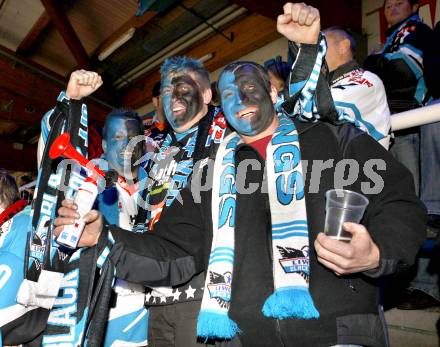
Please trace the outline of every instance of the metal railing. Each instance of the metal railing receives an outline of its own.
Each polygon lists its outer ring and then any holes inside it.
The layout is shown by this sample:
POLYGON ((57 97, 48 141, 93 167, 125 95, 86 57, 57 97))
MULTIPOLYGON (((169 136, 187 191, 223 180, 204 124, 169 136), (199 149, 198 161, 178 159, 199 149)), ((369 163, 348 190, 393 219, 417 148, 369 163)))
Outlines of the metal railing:
POLYGON ((391 115, 391 127, 392 131, 395 131, 409 128, 427 124, 440 121, 440 103, 436 103, 431 105, 422 107, 415 109, 391 115))

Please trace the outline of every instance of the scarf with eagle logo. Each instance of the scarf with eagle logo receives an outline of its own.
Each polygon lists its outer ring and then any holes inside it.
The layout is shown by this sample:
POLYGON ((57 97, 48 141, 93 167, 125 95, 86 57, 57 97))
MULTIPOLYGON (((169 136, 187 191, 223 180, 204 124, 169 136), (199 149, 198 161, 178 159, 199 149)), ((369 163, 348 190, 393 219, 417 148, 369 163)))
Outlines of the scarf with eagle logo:
MULTIPOLYGON (((304 191, 304 185, 298 134, 294 123, 286 116, 279 114, 279 124, 267 148, 266 168, 272 227, 273 266, 274 292, 266 300, 262 310, 264 316, 279 319, 291 318, 310 319, 319 318, 319 313, 315 307, 308 288, 310 274, 309 259, 309 242, 307 216, 304 191)), ((227 136, 219 148, 214 165, 214 172, 219 173, 219 178, 213 181, 212 203, 213 239, 201 309, 198 320, 197 331, 199 337, 231 339, 240 331, 238 325, 227 316, 230 305, 234 265, 234 244, 236 197, 236 188, 235 149, 240 142, 240 136, 234 132, 227 136)))

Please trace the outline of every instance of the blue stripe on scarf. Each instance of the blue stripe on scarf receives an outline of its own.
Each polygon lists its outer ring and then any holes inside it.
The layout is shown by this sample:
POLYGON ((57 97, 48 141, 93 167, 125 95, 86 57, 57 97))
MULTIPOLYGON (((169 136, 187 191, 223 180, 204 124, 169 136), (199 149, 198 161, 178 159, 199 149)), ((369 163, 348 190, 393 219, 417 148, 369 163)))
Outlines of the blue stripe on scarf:
POLYGON ((224 257, 233 259, 234 255, 232 252, 232 254, 228 252, 219 252, 214 255, 211 255, 210 257, 210 261, 215 259, 219 257, 224 257))
POLYGON ((272 234, 275 235, 281 234, 287 231, 298 230, 303 231, 307 231, 308 229, 309 228, 305 225, 303 226, 294 226, 282 228, 276 230, 272 230, 272 234))
POLYGON ((275 229, 286 226, 302 224, 307 225, 307 221, 305 220, 296 220, 294 221, 285 223, 273 224, 272 228, 275 229))
POLYGON ((277 240, 289 238, 293 236, 304 237, 308 237, 308 233, 307 232, 303 233, 297 232, 290 232, 285 234, 276 236, 274 235, 273 234, 272 239, 277 240))
POLYGON ((216 258, 216 259, 209 262, 209 265, 219 262, 227 262, 232 264, 234 263, 233 258, 216 258))

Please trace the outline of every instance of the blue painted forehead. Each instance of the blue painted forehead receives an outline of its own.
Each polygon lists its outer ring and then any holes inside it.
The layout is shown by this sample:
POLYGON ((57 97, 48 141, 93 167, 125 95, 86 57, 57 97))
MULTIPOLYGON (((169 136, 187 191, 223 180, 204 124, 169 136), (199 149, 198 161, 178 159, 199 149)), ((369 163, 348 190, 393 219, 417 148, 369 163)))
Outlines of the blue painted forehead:
POLYGON ((251 64, 246 62, 246 63, 239 64, 235 63, 231 66, 227 66, 223 71, 220 76, 219 83, 219 90, 221 90, 231 83, 234 83, 238 76, 244 74, 251 74, 255 75, 263 81, 269 83, 269 82, 265 80, 262 72, 258 70, 258 65, 251 64))
POLYGON ((230 84, 235 82, 235 74, 231 71, 225 71, 221 74, 218 85, 219 90, 223 90, 225 88, 230 84))

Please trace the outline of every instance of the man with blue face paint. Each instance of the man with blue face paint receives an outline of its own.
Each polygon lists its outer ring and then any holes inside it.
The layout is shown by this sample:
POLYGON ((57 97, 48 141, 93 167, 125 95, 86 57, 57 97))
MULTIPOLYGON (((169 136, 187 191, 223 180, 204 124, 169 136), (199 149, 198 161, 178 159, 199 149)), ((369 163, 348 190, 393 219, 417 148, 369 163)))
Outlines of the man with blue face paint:
POLYGON ((268 83, 262 83, 264 77, 261 71, 257 69, 251 64, 242 64, 232 71, 225 71, 222 75, 219 81, 219 89, 221 93, 222 105, 225 115, 228 115, 227 120, 231 127, 244 136, 249 137, 253 137, 265 131, 271 124, 273 119, 266 115, 273 113, 273 105, 277 99, 277 93, 272 91, 272 87, 268 88, 268 83))
MULTIPOLYGON (((386 328, 378 302, 379 290, 373 279, 399 272, 413 261, 423 238, 424 224, 424 210, 415 194, 410 175, 394 158, 370 137, 347 123, 339 126, 323 122, 303 123, 297 113, 293 118, 275 110, 276 92, 262 66, 251 62, 237 62, 226 65, 219 79, 219 90, 226 121, 236 131, 225 137, 217 152, 214 167, 212 195, 206 200, 212 202, 213 239, 207 272, 213 276, 205 282, 210 294, 203 297, 199 323, 206 336, 224 336, 222 331, 207 324, 208 320, 223 315, 229 316, 235 331, 240 329, 239 340, 245 346, 343 346, 386 345, 386 328), (315 159, 326 162, 346 159, 355 160, 361 168, 372 158, 385 163, 385 173, 380 175, 384 183, 383 190, 368 194, 369 204, 362 224, 344 223, 344 229, 353 235, 350 242, 341 242, 324 235, 325 205, 325 192, 338 185, 334 167, 320 174, 318 190, 311 186, 311 174, 303 164, 315 159), (227 278, 223 285, 232 283, 232 290, 228 293, 230 306, 223 307, 212 300, 215 284, 220 282, 211 274, 227 278), (252 185, 261 188, 249 190, 252 185)), ((301 6, 289 4, 284 7, 285 15, 278 22, 279 30, 288 31, 294 28, 297 21, 301 22, 301 6)), ((363 193, 362 185, 370 180, 367 173, 363 171, 347 189, 363 193)), ((314 41, 305 42, 310 44, 318 42, 318 35, 314 41)))
MULTIPOLYGON (((139 189, 139 182, 146 178, 146 174, 139 161, 145 152, 144 130, 141 118, 134 111, 121 109, 112 111, 107 117, 103 130, 102 146, 104 151, 103 158, 107 160, 109 170, 116 174, 107 174, 108 178, 112 176, 114 181, 103 191, 98 195, 96 208, 100 211, 108 223, 116 225, 127 230, 134 230, 140 202, 143 189, 139 189)), ((144 306, 145 288, 141 285, 128 282, 116 277, 107 326, 105 332, 105 338, 103 346, 108 347, 126 344, 133 346, 146 346, 148 342, 147 335, 148 311, 144 306)))

